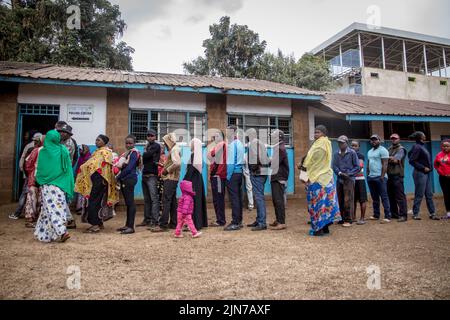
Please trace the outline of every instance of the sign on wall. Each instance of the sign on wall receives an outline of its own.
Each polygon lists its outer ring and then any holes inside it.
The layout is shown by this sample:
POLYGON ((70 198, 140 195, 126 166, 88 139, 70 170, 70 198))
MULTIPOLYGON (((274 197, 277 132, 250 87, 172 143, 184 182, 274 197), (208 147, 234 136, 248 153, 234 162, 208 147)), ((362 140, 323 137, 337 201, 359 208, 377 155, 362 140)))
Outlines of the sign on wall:
POLYGON ((67 117, 68 122, 91 122, 93 121, 94 111, 94 106, 90 105, 68 105, 67 112, 68 112, 67 117))

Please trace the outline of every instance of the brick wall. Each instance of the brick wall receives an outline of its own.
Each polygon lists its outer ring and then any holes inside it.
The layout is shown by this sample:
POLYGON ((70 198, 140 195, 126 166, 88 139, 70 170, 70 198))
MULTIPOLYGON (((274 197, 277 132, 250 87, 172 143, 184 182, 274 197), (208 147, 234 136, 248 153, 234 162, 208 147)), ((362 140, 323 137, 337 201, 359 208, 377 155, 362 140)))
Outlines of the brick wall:
POLYGON ((16 135, 17 117, 17 107, 18 85, 10 83, 3 83, 0 87, 0 123, 3 123, 0 127, 0 144, 3 146, 0 149, 0 204, 10 203, 13 199, 14 164, 16 135))
MULTIPOLYGON (((371 121, 371 135, 376 134, 377 134, 380 136, 381 140, 383 140, 385 139, 384 134, 384 122, 382 121, 371 121)), ((388 136, 387 138, 389 138, 388 136)))
POLYGON ((124 142, 125 138, 129 133, 129 89, 117 89, 107 88, 107 104, 106 127, 106 135, 110 138, 110 142, 114 145, 115 152, 119 153, 125 152, 125 147, 124 142))
POLYGON ((295 175, 294 179, 295 187, 295 193, 296 197, 304 198, 305 194, 303 185, 298 181, 299 171, 296 166, 306 154, 309 148, 309 127, 308 106, 306 101, 298 100, 292 100, 292 122, 294 151, 295 167, 295 175))

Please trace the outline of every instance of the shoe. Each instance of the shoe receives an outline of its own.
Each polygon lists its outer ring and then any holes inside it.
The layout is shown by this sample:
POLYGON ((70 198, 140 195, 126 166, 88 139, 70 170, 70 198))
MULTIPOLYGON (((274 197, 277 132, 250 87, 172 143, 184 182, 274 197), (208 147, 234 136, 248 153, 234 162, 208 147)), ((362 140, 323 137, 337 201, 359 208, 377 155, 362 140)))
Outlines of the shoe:
POLYGON ((368 219, 371 220, 378 220, 380 219, 374 216, 372 216, 368 219))
POLYGON ((440 220, 439 216, 438 218, 434 213, 432 216, 431 214, 429 218, 432 220, 440 220))
POLYGON ((228 226, 224 228, 224 231, 237 231, 241 229, 242 228, 238 225, 234 224, 229 224, 228 226))
POLYGON ((343 225, 345 223, 342 219, 341 221, 337 222, 338 225, 343 225))
POLYGON ((67 222, 66 228, 69 229, 76 229, 76 225, 75 220, 70 220, 72 221, 67 222))
POLYGON ((358 225, 365 225, 366 223, 366 221, 364 220, 359 220, 359 221, 355 223, 358 225))
POLYGON ((202 232, 197 232, 196 234, 191 237, 193 238, 199 238, 202 234, 202 232))
POLYGON ((169 230, 167 227, 156 226, 155 228, 148 229, 152 232, 156 232, 154 233, 161 232, 165 232, 169 230))
POLYGON ((275 220, 273 223, 269 224, 270 227, 275 227, 279 224, 278 221, 275 220))
POLYGON ((288 227, 287 226, 286 224, 279 224, 279 222, 276 226, 270 227, 270 230, 284 230, 288 227))
POLYGON ((210 222, 209 227, 223 227, 224 225, 214 222, 215 223, 211 223, 210 222))
POLYGON ((351 227, 352 225, 352 223, 346 222, 345 221, 342 225, 342 227, 351 227))
POLYGON ((413 216, 413 220, 417 220, 417 221, 422 219, 418 216, 413 216))
POLYGON ((64 235, 62 235, 59 241, 59 242, 63 243, 67 241, 69 238, 70 240, 70 235, 67 231, 64 235))
POLYGON ((240 222, 238 226, 241 230, 244 226, 242 222, 240 222))
POLYGON ((143 222, 140 223, 135 226, 137 227, 149 227, 151 226, 147 223, 143 221, 143 222))
POLYGON ((127 229, 129 227, 124 226, 122 227, 121 227, 115 230, 118 232, 121 232, 127 229))
POLYGON ((17 213, 11 213, 8 217, 9 219, 18 220, 19 218, 20 217, 15 214, 17 213))
POLYGON ((131 228, 126 228, 126 229, 121 231, 120 233, 123 234, 131 234, 135 233, 135 230, 131 228))
POLYGON ((402 222, 406 222, 407 220, 407 218, 402 216, 401 218, 400 216, 397 222, 400 222, 398 223, 402 222))
POLYGON ((267 230, 267 226, 263 225, 258 225, 254 227, 250 230, 253 231, 260 231, 267 230))
POLYGON ((391 222, 391 220, 386 218, 380 221, 382 222, 379 223, 383 224, 386 224, 391 222))
POLYGON ((174 237, 177 238, 184 238, 184 235, 180 234, 175 234, 174 237))
POLYGON ((251 211, 255 208, 253 206, 249 206, 248 209, 248 211, 251 211))
POLYGON ((250 224, 247 224, 247 227, 257 227, 258 225, 258 224, 256 221, 250 224))

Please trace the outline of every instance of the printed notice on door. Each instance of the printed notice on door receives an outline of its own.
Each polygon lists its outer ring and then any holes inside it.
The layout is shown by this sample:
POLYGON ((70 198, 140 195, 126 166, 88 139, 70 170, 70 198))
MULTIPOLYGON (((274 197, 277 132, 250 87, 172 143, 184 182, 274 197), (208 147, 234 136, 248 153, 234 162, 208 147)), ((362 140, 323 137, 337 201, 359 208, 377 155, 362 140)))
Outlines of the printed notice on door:
POLYGON ((93 120, 94 110, 94 106, 86 105, 68 105, 68 121, 71 122, 92 122, 93 120))

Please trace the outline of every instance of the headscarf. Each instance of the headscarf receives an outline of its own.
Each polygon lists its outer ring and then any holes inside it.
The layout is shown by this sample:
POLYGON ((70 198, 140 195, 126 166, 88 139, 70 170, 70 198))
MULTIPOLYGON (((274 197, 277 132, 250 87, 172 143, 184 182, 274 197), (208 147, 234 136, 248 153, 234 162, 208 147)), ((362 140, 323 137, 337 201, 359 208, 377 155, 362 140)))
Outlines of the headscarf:
POLYGON ((194 154, 193 161, 192 165, 201 173, 202 173, 203 161, 203 156, 202 143, 198 138, 194 138, 191 140, 190 147, 193 154, 194 154))
POLYGON ((110 139, 105 135, 101 134, 97 137, 100 138, 105 144, 106 145, 108 144, 110 139))
POLYGON ((38 160, 36 178, 37 183, 41 185, 53 185, 59 187, 64 192, 65 192, 69 200, 73 198, 74 188, 74 180, 71 162, 69 153, 66 147, 60 143, 61 138, 60 133, 55 130, 50 130, 47 134, 45 139, 43 148, 40 150, 38 160))

